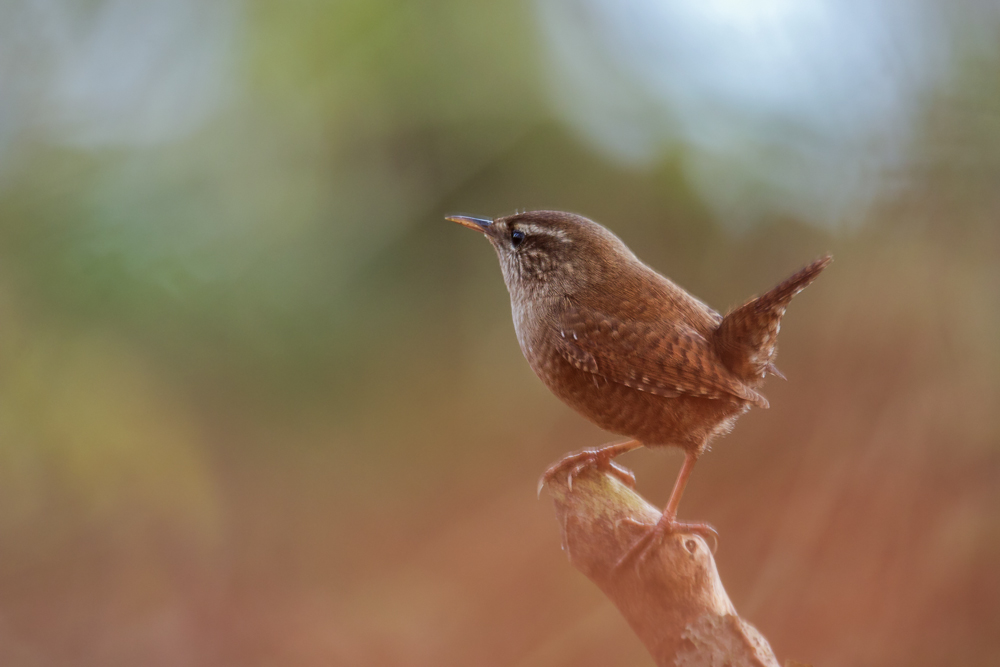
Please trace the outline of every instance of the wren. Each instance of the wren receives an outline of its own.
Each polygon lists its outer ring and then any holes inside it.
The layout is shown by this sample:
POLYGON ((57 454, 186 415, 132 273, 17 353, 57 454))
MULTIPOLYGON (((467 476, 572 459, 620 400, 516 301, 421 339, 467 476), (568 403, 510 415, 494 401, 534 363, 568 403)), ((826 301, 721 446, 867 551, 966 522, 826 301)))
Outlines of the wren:
POLYGON ((533 211, 492 219, 452 216, 446 219, 483 233, 495 249, 511 299, 513 319, 519 345, 532 370, 557 397, 602 428, 631 440, 569 455, 550 468, 542 478, 542 485, 561 470, 569 470, 569 480, 588 466, 598 466, 633 486, 634 476, 611 459, 638 447, 676 446, 687 454, 661 520, 640 542, 655 534, 684 530, 715 535, 708 524, 677 522, 677 509, 693 465, 715 437, 730 432, 737 418, 754 406, 767 409, 768 401, 757 391, 767 374, 781 375, 773 364, 781 319, 790 300, 815 279, 833 258, 825 255, 769 291, 723 316, 644 263, 616 236, 601 225, 577 214, 555 211, 533 211))

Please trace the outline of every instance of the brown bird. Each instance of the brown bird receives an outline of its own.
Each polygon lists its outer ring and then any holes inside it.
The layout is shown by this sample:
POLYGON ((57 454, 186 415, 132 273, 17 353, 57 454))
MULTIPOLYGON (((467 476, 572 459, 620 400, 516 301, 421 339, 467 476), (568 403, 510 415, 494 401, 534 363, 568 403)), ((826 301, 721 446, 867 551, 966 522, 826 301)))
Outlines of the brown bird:
POLYGON ((561 470, 569 470, 569 478, 593 464, 633 484, 633 475, 612 462, 613 457, 639 447, 676 446, 685 449, 686 458, 660 522, 639 542, 646 542, 653 534, 685 530, 715 535, 710 525, 677 522, 676 511, 692 468, 714 437, 729 432, 737 418, 752 406, 768 408, 768 402, 757 390, 768 373, 781 376, 773 364, 780 321, 790 300, 816 278, 832 259, 829 255, 810 264, 768 292, 722 316, 644 263, 617 237, 601 225, 581 216, 560 211, 531 211, 491 220, 455 215, 446 219, 483 233, 495 248, 511 299, 514 324, 521 350, 535 373, 552 392, 598 426, 632 440, 569 455, 550 468, 542 478, 542 485, 561 470))

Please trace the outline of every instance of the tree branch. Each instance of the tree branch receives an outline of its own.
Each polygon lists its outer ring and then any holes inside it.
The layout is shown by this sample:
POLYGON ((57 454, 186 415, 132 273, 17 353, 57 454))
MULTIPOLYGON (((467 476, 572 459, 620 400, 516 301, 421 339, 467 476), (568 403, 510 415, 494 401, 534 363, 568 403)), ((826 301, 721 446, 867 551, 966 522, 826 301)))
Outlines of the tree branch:
POLYGON ((780 667, 766 639, 751 625, 739 617, 722 584, 709 546, 699 534, 675 533, 653 542, 640 556, 617 569, 616 564, 643 532, 647 528, 658 521, 662 513, 617 479, 591 468, 574 477, 570 490, 565 473, 548 483, 562 531, 563 548, 572 565, 593 581, 618 608, 660 667, 780 667))

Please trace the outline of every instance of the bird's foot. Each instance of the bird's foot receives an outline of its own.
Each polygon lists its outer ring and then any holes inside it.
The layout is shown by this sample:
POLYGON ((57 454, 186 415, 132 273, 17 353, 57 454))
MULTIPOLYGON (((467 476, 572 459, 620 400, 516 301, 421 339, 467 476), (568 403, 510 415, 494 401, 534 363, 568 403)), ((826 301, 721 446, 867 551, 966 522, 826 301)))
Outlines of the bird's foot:
POLYGON ((539 480, 537 491, 539 495, 544 487, 563 471, 567 471, 567 487, 572 490, 574 478, 584 471, 590 468, 596 468, 615 477, 630 488, 635 489, 635 475, 628 469, 614 462, 612 458, 622 452, 620 446, 612 445, 597 449, 586 449, 566 456, 548 468, 539 480))
POLYGON ((709 543, 712 553, 716 552, 718 545, 718 533, 710 524, 698 522, 682 522, 664 517, 652 526, 629 519, 627 520, 640 526, 646 531, 629 548, 616 564, 615 569, 620 569, 642 557, 655 542, 667 535, 682 533, 689 533, 699 535, 709 543))

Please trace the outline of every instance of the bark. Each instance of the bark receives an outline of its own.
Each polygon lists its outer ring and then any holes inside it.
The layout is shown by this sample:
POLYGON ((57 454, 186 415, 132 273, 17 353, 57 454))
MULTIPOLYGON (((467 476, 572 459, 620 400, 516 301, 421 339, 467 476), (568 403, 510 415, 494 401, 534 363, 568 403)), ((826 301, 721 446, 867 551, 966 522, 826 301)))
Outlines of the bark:
POLYGON ((739 617, 722 584, 709 546, 700 535, 683 533, 671 534, 653 541, 644 552, 617 568, 618 562, 645 529, 656 523, 662 513, 617 479, 591 468, 575 476, 570 490, 565 473, 548 483, 562 531, 563 548, 572 565, 593 581, 618 608, 660 667, 780 667, 766 639, 751 625, 739 617))

